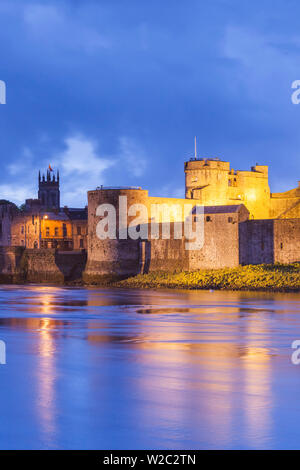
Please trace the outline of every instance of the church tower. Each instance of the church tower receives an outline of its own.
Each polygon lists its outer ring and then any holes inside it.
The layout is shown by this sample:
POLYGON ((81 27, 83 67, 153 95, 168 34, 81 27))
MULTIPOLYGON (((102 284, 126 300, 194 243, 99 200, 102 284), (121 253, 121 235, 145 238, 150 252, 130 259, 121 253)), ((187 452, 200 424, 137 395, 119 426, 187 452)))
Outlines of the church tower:
POLYGON ((59 176, 58 170, 56 176, 50 166, 47 170, 46 177, 43 173, 42 178, 39 170, 38 182, 39 184, 38 197, 42 204, 42 207, 47 210, 60 210, 60 199, 59 176))

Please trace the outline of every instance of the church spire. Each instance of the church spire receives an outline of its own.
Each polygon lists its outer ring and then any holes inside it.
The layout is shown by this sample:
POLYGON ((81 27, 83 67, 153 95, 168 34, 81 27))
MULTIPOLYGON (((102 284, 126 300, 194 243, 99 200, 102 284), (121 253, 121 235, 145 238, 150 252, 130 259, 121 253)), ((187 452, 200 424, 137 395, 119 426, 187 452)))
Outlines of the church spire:
POLYGON ((57 170, 57 178, 52 168, 50 171, 49 167, 44 174, 39 171, 38 180, 39 178, 39 184, 38 197, 40 200, 44 209, 51 210, 55 209, 56 210, 60 210, 60 198, 59 177, 59 173, 57 170))

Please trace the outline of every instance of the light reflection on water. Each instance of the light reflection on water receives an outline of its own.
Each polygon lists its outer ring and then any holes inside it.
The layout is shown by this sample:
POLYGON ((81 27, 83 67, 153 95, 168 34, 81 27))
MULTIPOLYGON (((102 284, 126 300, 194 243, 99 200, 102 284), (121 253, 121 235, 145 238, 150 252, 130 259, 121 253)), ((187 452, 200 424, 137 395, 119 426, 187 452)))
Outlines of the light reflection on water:
POLYGON ((298 392, 300 381, 300 366, 293 366, 290 361, 292 340, 300 338, 300 294, 277 294, 192 291, 159 291, 65 288, 43 286, 1 287, 0 338, 7 342, 7 366, 0 366, 1 389, 0 394, 0 448, 171 448, 300 448, 298 422, 300 415, 298 392))

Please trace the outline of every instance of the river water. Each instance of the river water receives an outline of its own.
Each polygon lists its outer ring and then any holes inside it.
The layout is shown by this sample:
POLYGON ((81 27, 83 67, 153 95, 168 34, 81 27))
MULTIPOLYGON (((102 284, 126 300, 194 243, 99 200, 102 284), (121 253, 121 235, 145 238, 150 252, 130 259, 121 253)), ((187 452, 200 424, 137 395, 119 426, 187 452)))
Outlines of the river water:
POLYGON ((6 365, 0 365, 0 449, 181 449, 300 448, 300 367, 291 363, 291 343, 300 338, 300 294, 276 294, 194 291, 164 291, 64 288, 44 286, 2 286, 0 290, 0 339, 6 343, 6 365))

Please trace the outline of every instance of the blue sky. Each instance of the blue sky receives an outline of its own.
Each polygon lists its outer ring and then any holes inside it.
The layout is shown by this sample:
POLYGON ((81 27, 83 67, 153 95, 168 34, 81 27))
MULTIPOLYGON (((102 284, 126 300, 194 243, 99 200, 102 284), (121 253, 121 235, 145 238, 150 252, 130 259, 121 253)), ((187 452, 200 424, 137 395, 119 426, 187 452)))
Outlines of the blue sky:
POLYGON ((235 169, 247 169, 256 163, 270 165, 270 185, 273 192, 286 190, 296 186, 300 175, 300 106, 291 103, 291 83, 300 78, 300 63, 299 2, 286 0, 256 0, 244 2, 233 0, 146 1, 140 0, 52 0, 34 1, 0 0, 0 78, 7 84, 7 105, 0 105, 1 159, 0 198, 7 198, 19 204, 27 197, 36 196, 38 170, 47 167, 49 163, 60 170, 62 178, 62 203, 75 206, 86 204, 86 191, 100 185, 138 185, 150 190, 150 195, 184 196, 183 162, 193 154, 193 138, 197 135, 199 155, 229 160, 235 169))

